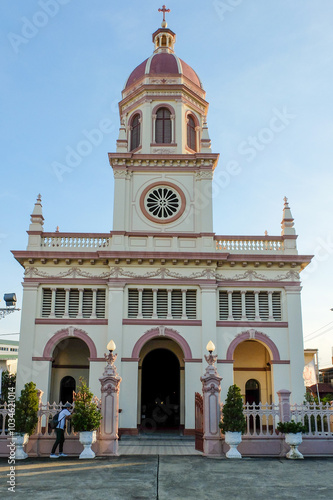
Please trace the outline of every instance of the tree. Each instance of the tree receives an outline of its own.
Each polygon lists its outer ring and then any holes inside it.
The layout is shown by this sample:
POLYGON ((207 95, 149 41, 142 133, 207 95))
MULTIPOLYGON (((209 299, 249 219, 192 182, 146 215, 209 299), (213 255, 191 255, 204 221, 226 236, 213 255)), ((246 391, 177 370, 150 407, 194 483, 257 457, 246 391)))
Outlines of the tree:
POLYGON ((102 417, 96 403, 93 402, 93 394, 83 379, 84 378, 80 378, 80 384, 79 390, 75 393, 74 398, 75 405, 73 414, 72 421, 75 431, 82 432, 89 431, 93 431, 99 429, 100 421, 102 417))
POLYGON ((1 391, 0 404, 4 404, 6 401, 8 404, 8 389, 11 388, 15 388, 16 382, 16 374, 12 374, 7 370, 6 370, 2 372, 2 380, 1 391))
POLYGON ((39 406, 39 401, 36 387, 36 383, 30 382, 26 383, 21 393, 19 398, 16 402, 15 411, 15 433, 26 433, 30 435, 33 434, 38 421, 38 417, 37 414, 39 406))

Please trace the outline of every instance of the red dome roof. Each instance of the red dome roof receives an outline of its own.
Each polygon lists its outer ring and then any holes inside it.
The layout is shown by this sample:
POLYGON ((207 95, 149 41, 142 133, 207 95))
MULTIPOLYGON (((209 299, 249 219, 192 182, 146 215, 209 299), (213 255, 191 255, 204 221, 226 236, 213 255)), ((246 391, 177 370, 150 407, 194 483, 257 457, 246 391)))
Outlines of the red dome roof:
POLYGON ((183 75, 200 88, 202 88, 201 82, 195 71, 186 63, 180 59, 175 54, 165 53, 157 53, 144 61, 138 66, 134 70, 130 75, 126 83, 125 88, 126 89, 139 80, 145 75, 151 76, 162 75, 183 75))

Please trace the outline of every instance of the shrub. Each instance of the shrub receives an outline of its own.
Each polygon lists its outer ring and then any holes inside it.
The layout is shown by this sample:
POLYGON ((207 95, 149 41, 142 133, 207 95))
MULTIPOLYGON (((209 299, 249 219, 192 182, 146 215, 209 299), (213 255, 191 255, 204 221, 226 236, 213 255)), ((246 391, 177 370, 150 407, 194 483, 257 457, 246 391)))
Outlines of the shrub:
POLYGON ((76 394, 75 392, 74 398, 75 406, 73 415, 71 420, 74 427, 75 431, 81 432, 88 431, 93 431, 99 429, 100 421, 102 417, 97 407, 96 403, 93 402, 93 394, 82 378, 79 379, 81 384, 76 394))
POLYGON ((292 421, 284 422, 279 422, 277 426, 277 430, 282 433, 286 434, 290 433, 295 434, 300 432, 303 433, 307 432, 307 428, 301 423, 303 422, 295 422, 293 419, 292 421))
POLYGON ((26 383, 22 391, 19 398, 16 402, 15 409, 15 433, 26 433, 30 435, 33 433, 38 421, 38 415, 39 401, 36 387, 36 383, 30 382, 26 383))
POLYGON ((240 389, 237 385, 233 385, 229 387, 229 388, 225 404, 224 403, 222 412, 223 418, 219 425, 223 433, 230 432, 239 432, 244 433, 246 426, 246 420, 243 411, 243 402, 241 394, 240 389))

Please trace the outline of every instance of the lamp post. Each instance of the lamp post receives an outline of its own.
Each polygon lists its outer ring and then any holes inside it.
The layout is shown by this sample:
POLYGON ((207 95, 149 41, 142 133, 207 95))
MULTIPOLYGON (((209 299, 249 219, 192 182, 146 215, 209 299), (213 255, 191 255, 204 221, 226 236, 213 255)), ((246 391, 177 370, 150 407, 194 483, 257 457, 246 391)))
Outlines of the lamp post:
POLYGON ((5 293, 4 296, 4 300, 6 303, 6 308, 0 308, 0 319, 2 319, 9 314, 15 311, 20 311, 20 309, 15 307, 17 302, 16 295, 15 293, 5 293))

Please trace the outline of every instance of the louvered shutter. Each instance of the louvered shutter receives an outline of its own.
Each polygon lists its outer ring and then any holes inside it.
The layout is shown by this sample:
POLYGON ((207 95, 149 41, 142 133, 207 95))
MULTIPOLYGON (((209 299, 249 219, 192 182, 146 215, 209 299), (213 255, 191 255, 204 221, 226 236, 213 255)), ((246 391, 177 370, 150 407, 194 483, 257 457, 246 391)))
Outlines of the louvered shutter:
POLYGON ((83 318, 90 318, 92 314, 93 304, 93 291, 90 289, 84 289, 83 293, 82 312, 83 318))
POLYGON ((241 292, 236 291, 238 292, 232 292, 232 315, 234 320, 240 320, 242 316, 242 311, 241 296, 241 292))
POLYGON ((139 293, 137 289, 128 289, 128 318, 137 318, 139 311, 139 293))
POLYGON ((65 309, 65 303, 66 293, 64 289, 56 289, 55 306, 55 317, 60 318, 64 317, 65 309))
POLYGON ((228 306, 228 292, 226 291, 219 291, 219 320, 227 320, 229 315, 228 306))
POLYGON ((171 312, 173 319, 181 319, 182 315, 182 291, 180 290, 172 290, 171 297, 171 312))
POLYGON ((272 296, 273 316, 276 321, 281 321, 282 317, 281 300, 281 293, 279 292, 273 292, 272 296))
POLYGON ((42 317, 49 317, 51 313, 52 295, 52 290, 50 289, 43 289, 42 304, 42 317))
POLYGON ((255 297, 254 292, 246 292, 245 297, 246 314, 246 318, 250 320, 254 320, 255 318, 255 297))
POLYGON ((186 293, 186 315, 188 319, 196 319, 196 298, 197 294, 196 290, 187 290, 186 293))
POLYGON ((168 309, 168 295, 167 290, 159 289, 157 292, 157 314, 158 318, 165 318, 167 317, 168 309))
POLYGON ((75 289, 71 289, 69 295, 69 317, 74 318, 76 318, 78 314, 79 310, 79 290, 75 289))
POLYGON ((144 289, 142 293, 142 314, 144 318, 151 318, 153 314, 153 291, 150 289, 144 289))
POLYGON ((259 315, 262 321, 267 321, 269 317, 268 292, 260 292, 259 295, 259 315))
POLYGON ((105 318, 106 300, 106 293, 105 289, 98 289, 96 295, 96 314, 97 318, 105 318))

